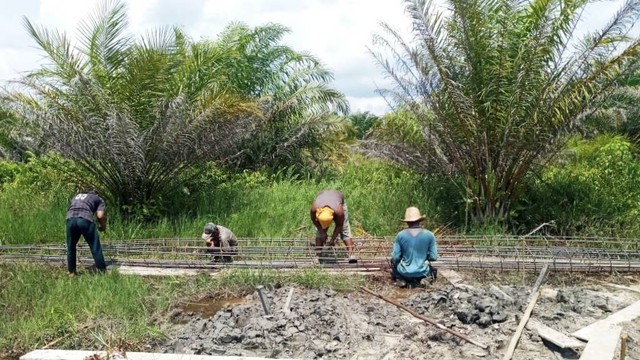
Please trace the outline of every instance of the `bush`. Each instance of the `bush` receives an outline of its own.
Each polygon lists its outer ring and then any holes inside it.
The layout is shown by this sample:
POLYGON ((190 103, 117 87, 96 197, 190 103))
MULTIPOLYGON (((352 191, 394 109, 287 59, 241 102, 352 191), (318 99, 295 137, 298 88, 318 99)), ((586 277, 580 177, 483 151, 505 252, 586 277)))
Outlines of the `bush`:
POLYGON ((543 222, 555 220, 556 224, 555 232, 562 235, 588 235, 637 236, 640 231, 637 221, 640 215, 640 162, 637 151, 628 139, 618 136, 601 136, 593 140, 572 140, 568 147, 567 154, 556 163, 544 170, 539 178, 530 178, 526 199, 521 205, 525 209, 517 219, 519 227, 531 229, 543 222))

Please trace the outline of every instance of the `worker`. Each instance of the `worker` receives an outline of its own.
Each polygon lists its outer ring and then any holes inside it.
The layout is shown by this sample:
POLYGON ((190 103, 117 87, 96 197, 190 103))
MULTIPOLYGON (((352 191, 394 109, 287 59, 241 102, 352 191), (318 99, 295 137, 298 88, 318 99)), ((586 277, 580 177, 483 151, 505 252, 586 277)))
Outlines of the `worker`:
POLYGON ((237 254, 237 250, 238 242, 236 237, 230 229, 213 223, 207 223, 204 228, 202 238, 206 243, 208 248, 207 253, 215 254, 213 258, 213 262, 233 262, 233 256, 237 254))
POLYGON ((429 276, 434 280, 437 276, 437 270, 430 265, 427 261, 435 261, 438 257, 436 239, 432 232, 423 228, 420 223, 426 218, 420 212, 417 207, 408 207, 405 212, 405 216, 402 221, 407 224, 407 228, 399 232, 396 237, 391 256, 392 274, 392 278, 398 286, 404 287, 408 285, 412 286, 416 286, 420 284, 421 280, 429 276))
POLYGON ((106 223, 105 202, 94 188, 90 188, 83 192, 76 194, 71 201, 66 214, 66 230, 67 264, 70 278, 76 275, 76 256, 77 244, 82 234, 89 247, 94 260, 96 269, 100 272, 105 272, 106 266, 98 233, 94 221, 94 213, 97 218, 99 223, 98 230, 102 232, 106 231, 106 223))
POLYGON ((343 194, 337 190, 322 190, 316 197, 310 209, 310 213, 312 221, 317 230, 315 239, 316 253, 320 256, 328 236, 328 230, 332 222, 336 224, 328 245, 333 247, 339 234, 347 249, 349 263, 356 263, 357 260, 354 254, 354 247, 351 237, 347 205, 343 194))

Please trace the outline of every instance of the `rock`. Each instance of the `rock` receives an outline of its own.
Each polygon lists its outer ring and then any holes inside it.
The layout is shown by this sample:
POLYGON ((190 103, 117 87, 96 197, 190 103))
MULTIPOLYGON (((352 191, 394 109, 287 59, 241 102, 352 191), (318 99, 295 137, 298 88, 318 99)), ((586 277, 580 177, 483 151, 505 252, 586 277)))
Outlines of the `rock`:
POLYGON ((491 284, 490 288, 490 292, 498 299, 506 301, 510 303, 514 303, 515 301, 512 297, 508 295, 503 291, 496 286, 491 284))
POLYGON ((562 289, 557 291, 556 300, 557 302, 564 303, 569 303, 571 300, 571 296, 568 294, 567 294, 565 290, 562 289))
POLYGON ((543 288, 541 291, 540 296, 543 298, 551 299, 555 299, 557 302, 558 290, 546 288, 543 288))
POLYGON ((476 320, 476 322, 477 324, 483 327, 485 327, 492 324, 492 316, 489 314, 485 312, 482 313, 481 312, 478 320, 476 320))
POLYGON ((472 309, 470 307, 464 306, 455 311, 455 314, 460 321, 465 324, 471 324, 475 322, 479 317, 479 315, 472 309))
POLYGON ((325 349, 329 352, 334 352, 339 349, 340 345, 341 344, 337 341, 333 341, 331 342, 325 346, 325 349))
POLYGON ((475 303, 475 308, 482 312, 490 312, 492 308, 498 307, 497 306, 497 302, 496 302, 492 299, 484 298, 486 299, 481 299, 475 303))
POLYGON ((503 322, 507 320, 507 316, 504 312, 500 312, 500 311, 496 313, 493 313, 492 316, 492 321, 495 323, 499 323, 503 322))
POLYGON ((217 355, 224 354, 226 353, 226 349, 222 346, 215 345, 211 345, 207 347, 207 351, 212 353, 213 354, 217 355))
POLYGON ((287 327, 284 332, 285 337, 290 337, 297 333, 298 333, 298 329, 296 327, 290 326, 291 327, 287 327))
POLYGON ((244 338, 251 339, 257 338, 258 337, 262 337, 262 334, 259 332, 255 330, 249 330, 244 334, 244 338))

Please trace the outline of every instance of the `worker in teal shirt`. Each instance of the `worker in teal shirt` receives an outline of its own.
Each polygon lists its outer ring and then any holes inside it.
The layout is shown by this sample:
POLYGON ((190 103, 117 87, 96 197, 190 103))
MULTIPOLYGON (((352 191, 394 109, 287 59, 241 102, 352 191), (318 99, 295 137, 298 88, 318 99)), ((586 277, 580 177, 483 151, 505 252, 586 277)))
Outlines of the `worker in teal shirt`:
POLYGON ((395 280, 397 285, 406 287, 407 283, 413 285, 418 285, 421 280, 431 275, 435 279, 435 269, 430 266, 427 262, 437 260, 438 256, 435 236, 432 232, 423 228, 420 224, 425 218, 416 207, 408 207, 405 212, 405 217, 402 221, 407 222, 407 228, 399 232, 396 237, 391 257, 393 280, 395 280))

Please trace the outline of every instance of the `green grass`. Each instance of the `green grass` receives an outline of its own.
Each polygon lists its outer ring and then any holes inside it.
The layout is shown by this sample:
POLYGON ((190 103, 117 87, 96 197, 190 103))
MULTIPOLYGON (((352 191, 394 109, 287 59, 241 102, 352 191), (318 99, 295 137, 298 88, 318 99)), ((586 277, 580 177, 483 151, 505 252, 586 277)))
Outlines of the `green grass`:
POLYGON ((92 276, 86 275, 71 279, 66 276, 65 271, 45 267, 28 265, 8 266, 0 267, 0 277, 3 282, 0 297, 0 353, 6 353, 11 350, 19 352, 42 347, 55 339, 62 338, 55 346, 65 348, 73 348, 82 344, 88 347, 102 347, 100 339, 123 340, 133 343, 158 336, 157 330, 147 321, 152 315, 167 308, 171 294, 160 291, 162 284, 154 284, 139 278, 122 276, 116 273, 92 276))
MULTIPOLYGON (((202 189, 193 195, 175 194, 178 200, 170 215, 152 223, 136 222, 123 222, 113 208, 107 202, 108 231, 100 236, 104 241, 140 238, 183 237, 199 237, 205 223, 212 222, 228 227, 241 237, 280 237, 313 236, 314 229, 309 216, 309 208, 316 194, 323 189, 335 188, 344 192, 347 201, 352 231, 355 236, 370 235, 392 235, 402 228, 401 218, 406 207, 415 205, 428 215, 427 226, 439 224, 439 210, 434 204, 431 193, 425 190, 423 180, 416 174, 379 161, 355 159, 330 178, 320 181, 309 179, 274 178, 258 173, 238 177, 228 182, 202 189)), ((0 244, 19 244, 64 243, 65 231, 64 220, 69 198, 73 195, 69 188, 59 184, 44 184, 20 181, 5 184, 0 190, 0 244)))
POLYGON ((271 288, 293 283, 306 288, 328 288, 340 291, 349 291, 364 283, 363 276, 343 275, 330 275, 320 270, 311 269, 289 274, 270 270, 238 270, 223 272, 215 277, 204 275, 193 277, 145 277, 127 276, 112 272, 105 275, 82 274, 74 278, 68 278, 63 268, 22 264, 12 266, 0 265, 0 358, 15 358, 28 351, 42 347, 54 340, 61 339, 54 347, 69 349, 105 349, 116 344, 125 344, 130 351, 143 350, 143 343, 163 339, 162 325, 165 314, 179 303, 190 300, 196 300, 205 296, 214 298, 235 297, 252 293, 258 284, 271 288))

